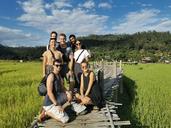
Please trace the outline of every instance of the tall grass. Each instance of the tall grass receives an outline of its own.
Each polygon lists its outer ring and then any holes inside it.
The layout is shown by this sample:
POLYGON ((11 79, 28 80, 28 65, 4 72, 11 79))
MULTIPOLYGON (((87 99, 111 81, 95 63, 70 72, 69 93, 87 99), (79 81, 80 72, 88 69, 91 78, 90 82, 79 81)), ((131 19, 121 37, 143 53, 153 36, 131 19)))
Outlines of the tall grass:
POLYGON ((124 115, 131 119, 132 125, 133 128, 138 127, 160 128, 170 128, 171 126, 171 74, 171 65, 161 64, 141 64, 137 65, 125 65, 124 68, 124 96, 121 100, 125 103, 122 115, 124 118, 124 115))
MULTIPOLYGON (((124 104, 121 110, 122 116, 124 118, 130 119, 132 124, 133 128, 139 127, 160 128, 167 128, 171 127, 171 75, 171 65, 157 64, 142 64, 138 65, 124 65, 124 94, 121 99, 124 104)), ((38 112, 42 103, 42 97, 39 96, 37 92, 37 87, 42 75, 40 62, 28 62, 20 63, 13 61, 0 61, 0 116, 0 128, 23 128, 29 126, 34 117, 38 112)))
POLYGON ((0 61, 0 112, 1 110, 0 119, 0 127, 3 128, 21 128, 28 127, 36 114, 37 114, 39 110, 42 103, 42 97, 38 96, 37 89, 38 84, 41 78, 41 73, 42 75, 41 68, 41 64, 38 62, 28 62, 20 63, 13 61, 0 61))

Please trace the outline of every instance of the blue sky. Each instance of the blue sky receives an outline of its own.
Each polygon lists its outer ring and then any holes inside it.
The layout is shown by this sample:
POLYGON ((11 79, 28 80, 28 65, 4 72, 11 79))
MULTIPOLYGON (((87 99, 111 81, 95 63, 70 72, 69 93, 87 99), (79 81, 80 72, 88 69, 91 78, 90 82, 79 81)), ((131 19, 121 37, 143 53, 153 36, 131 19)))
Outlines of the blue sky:
POLYGON ((160 31, 171 31, 171 0, 17 0, 19 1, 11 0, 0 0, 0 44, 16 47, 14 46, 39 46, 45 45, 48 43, 50 31, 54 30, 59 33, 63 32, 67 34, 67 36, 70 34, 76 34, 76 36, 83 36, 91 34, 121 34, 123 33, 132 34, 137 32, 153 30, 160 31))

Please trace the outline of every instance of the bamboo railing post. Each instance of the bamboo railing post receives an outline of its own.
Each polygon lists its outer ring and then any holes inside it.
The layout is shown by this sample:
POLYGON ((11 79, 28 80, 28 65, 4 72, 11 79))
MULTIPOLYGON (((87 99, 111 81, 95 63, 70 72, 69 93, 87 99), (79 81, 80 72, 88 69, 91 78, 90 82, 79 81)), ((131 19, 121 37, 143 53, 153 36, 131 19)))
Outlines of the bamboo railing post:
POLYGON ((123 84, 122 71, 122 60, 120 60, 120 64, 119 67, 121 74, 120 78, 119 79, 120 84, 119 82, 120 89, 120 94, 123 94, 123 84))

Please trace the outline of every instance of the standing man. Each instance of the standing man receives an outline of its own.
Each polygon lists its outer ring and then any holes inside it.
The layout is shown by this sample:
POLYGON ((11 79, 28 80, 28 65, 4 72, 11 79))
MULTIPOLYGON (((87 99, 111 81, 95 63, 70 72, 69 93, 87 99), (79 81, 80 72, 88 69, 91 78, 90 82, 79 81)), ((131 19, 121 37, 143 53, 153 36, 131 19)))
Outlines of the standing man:
POLYGON ((67 47, 66 39, 66 35, 63 33, 62 32, 59 36, 59 47, 58 45, 57 50, 59 50, 63 55, 63 67, 61 71, 61 76, 66 79, 69 84, 69 90, 73 91, 73 90, 75 83, 73 71, 74 60, 72 48, 68 46, 67 47))

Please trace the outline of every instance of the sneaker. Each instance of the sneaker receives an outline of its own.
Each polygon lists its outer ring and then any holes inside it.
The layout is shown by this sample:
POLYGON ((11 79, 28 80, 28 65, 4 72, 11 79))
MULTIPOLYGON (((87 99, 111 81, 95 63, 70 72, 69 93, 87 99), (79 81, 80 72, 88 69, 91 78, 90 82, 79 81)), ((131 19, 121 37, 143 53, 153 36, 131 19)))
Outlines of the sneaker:
POLYGON ((94 106, 93 109, 94 112, 98 112, 99 110, 100 109, 96 106, 94 106))
POLYGON ((77 114, 78 115, 84 115, 88 113, 88 110, 85 109, 85 110, 77 114))
POLYGON ((76 112, 77 116, 78 115, 85 110, 86 110, 86 107, 85 106, 74 102, 75 103, 71 103, 71 109, 76 112))

